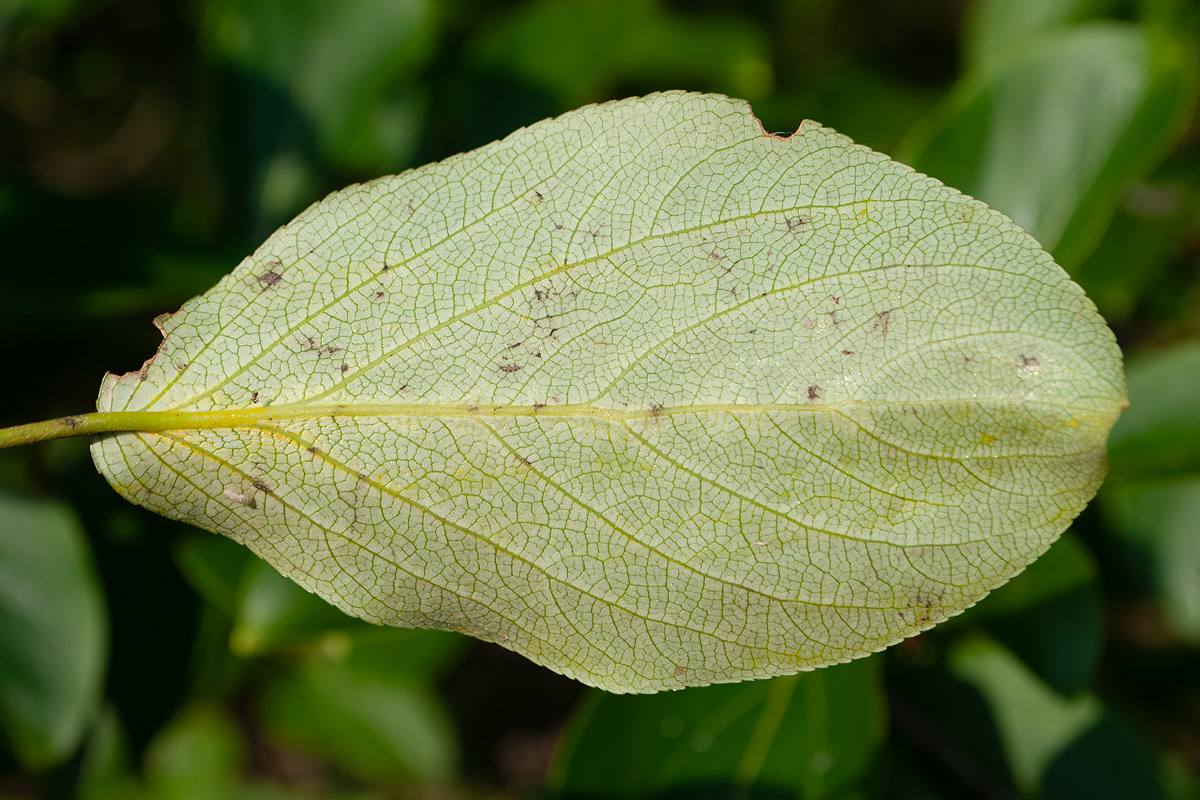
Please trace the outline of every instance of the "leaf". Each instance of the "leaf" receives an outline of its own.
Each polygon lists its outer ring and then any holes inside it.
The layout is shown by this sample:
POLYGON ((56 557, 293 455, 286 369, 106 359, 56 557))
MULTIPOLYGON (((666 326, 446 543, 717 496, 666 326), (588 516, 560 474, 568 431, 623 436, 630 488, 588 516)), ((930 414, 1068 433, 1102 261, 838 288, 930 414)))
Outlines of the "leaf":
POLYGON ((1095 18, 1110 13, 1113 0, 981 0, 972 5, 965 30, 964 45, 969 63, 986 67, 999 65, 1015 50, 1027 46, 1040 36, 1085 19, 1095 18))
POLYGON ((982 623, 983 627, 1024 661, 1043 680, 1056 690, 1069 694, 1089 686, 1099 664, 1104 644, 1104 611, 1095 562, 1076 536, 1068 530, 1048 551, 1021 574, 989 595, 986 599, 955 621, 982 623))
POLYGON ((1131 394, 1136 410, 1114 428, 1109 448, 1114 481, 1148 481, 1172 476, 1177 477, 1200 476, 1200 340, 1189 340, 1157 353, 1139 358, 1131 363, 1129 373, 1131 394))
POLYGON ((431 58, 438 28, 436 7, 425 0, 345 0, 333 5, 312 0, 216 0, 205 4, 204 33, 207 47, 220 60, 225 60, 287 95, 306 115, 327 155, 345 168, 367 169, 404 163, 414 147, 426 100, 414 85, 413 75, 431 58))
POLYGON ((490 73, 510 73, 544 90, 568 107, 604 96, 613 85, 634 81, 669 85, 677 82, 725 87, 747 94, 762 94, 773 82, 768 42, 756 25, 734 14, 670 14, 660 0, 553 0, 516 5, 484 26, 471 48, 474 62, 490 73))
POLYGON ((791 673, 872 653, 962 610, 1019 571, 1049 545, 1096 491, 1104 473, 1104 439, 1125 401, 1119 350, 1091 303, 1029 236, 996 212, 812 122, 787 139, 765 134, 745 103, 713 95, 669 93, 578 110, 457 158, 334 194, 279 231, 212 290, 159 322, 166 340, 140 371, 104 379, 96 418, 59 422, 75 431, 126 430, 93 443, 96 465, 118 491, 137 504, 240 540, 286 575, 348 612, 373 622, 456 630, 504 645, 567 675, 615 691, 649 691, 791 673))
POLYGON ((230 649, 239 656, 248 657, 262 654, 317 639, 333 630, 362 624, 301 589, 261 561, 253 560, 243 572, 238 588, 234 627, 230 636, 230 649))
POLYGON ((0 731, 27 767, 43 769, 71 755, 95 713, 103 683, 107 646, 107 629, 104 605, 83 531, 74 515, 61 504, 26 500, 0 493, 0 731))
POLYGON ((845 797, 861 783, 885 735, 886 717, 879 659, 866 659, 825 671, 733 686, 715 686, 682 693, 665 693, 649 697, 594 695, 570 724, 550 779, 553 787, 569 797, 632 797, 636 796, 731 797, 781 796, 806 798, 845 797))
POLYGON ((1109 449, 1113 465, 1113 479, 1102 494, 1103 507, 1115 533, 1133 549, 1131 562, 1144 564, 1171 629, 1189 641, 1200 642, 1200 544, 1196 522, 1200 507, 1200 341, 1192 339, 1130 362, 1129 384, 1136 411, 1114 428, 1109 449))
POLYGON ((432 683, 430 672, 421 662, 421 653, 437 657, 437 651, 447 643, 432 632, 414 632, 410 641, 351 648, 339 658, 312 657, 273 681, 262 698, 261 714, 265 727, 277 738, 307 750, 366 780, 407 779, 425 782, 445 781, 454 776, 457 759, 456 744, 452 725, 432 683), (410 648, 418 657, 410 658, 410 648))
POLYGON ((1081 694, 1068 700, 1041 682, 1004 648, 983 637, 975 637, 960 642, 950 656, 953 671, 980 690, 988 700, 1001 733, 1014 775, 1020 788, 1029 791, 1035 788, 1045 768, 1061 750, 1098 720, 1102 713, 1101 702, 1092 694, 1081 694))
POLYGON ((1165 798, 1157 757, 1145 739, 1115 715, 1095 694, 1081 691, 1070 697, 1058 694, 1023 667, 1007 650, 982 636, 960 641, 950 654, 951 669, 974 686, 988 699, 1017 783, 1025 795, 1048 798, 1165 798))
POLYGON ((1200 476, 1186 479, 1165 480, 1120 484, 1104 493, 1104 506, 1114 531, 1125 542, 1132 546, 1135 562, 1145 562, 1152 586, 1167 622, 1175 633, 1193 643, 1200 643, 1200 538, 1197 534, 1197 520, 1200 516, 1200 476))
POLYGON ((969 73, 951 95, 943 110, 915 132, 905 157, 906 162, 974 195, 1012 216, 1072 271, 1098 243, 1131 181, 1149 172, 1166 154, 1189 121, 1196 97, 1196 62, 1188 46, 1160 31, 1125 23, 1093 22, 1042 33, 1026 47, 1006 52, 997 64, 969 73))

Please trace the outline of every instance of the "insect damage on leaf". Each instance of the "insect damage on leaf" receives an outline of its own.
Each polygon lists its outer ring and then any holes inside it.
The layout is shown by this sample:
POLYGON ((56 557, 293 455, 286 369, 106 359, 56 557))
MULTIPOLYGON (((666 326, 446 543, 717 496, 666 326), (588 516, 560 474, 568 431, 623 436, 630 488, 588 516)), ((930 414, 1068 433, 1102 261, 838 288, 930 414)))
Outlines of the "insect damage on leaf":
POLYGON ((215 287, 161 322, 165 341, 141 372, 104 379, 98 409, 139 423, 94 441, 94 462, 116 489, 135 503, 241 541, 286 575, 350 613, 378 623, 457 630, 501 644, 562 673, 613 691, 650 691, 791 673, 872 653, 968 607, 1042 553, 1093 495, 1104 475, 1104 439, 1126 401, 1119 350, 1091 303, 1026 233, 988 207, 811 122, 787 138, 766 135, 744 101, 674 92, 580 109, 453 159, 335 193, 280 230, 215 287))

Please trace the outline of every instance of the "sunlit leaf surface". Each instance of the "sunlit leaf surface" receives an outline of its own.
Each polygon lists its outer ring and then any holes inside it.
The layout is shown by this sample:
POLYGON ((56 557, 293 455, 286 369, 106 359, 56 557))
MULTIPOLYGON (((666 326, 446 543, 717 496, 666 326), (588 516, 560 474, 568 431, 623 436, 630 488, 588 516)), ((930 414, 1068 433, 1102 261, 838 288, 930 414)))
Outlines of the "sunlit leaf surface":
POLYGON ((617 691, 650 691, 794 672, 871 653, 971 605, 1046 549, 1094 493, 1104 473, 1104 439, 1125 401, 1119 351, 1093 306, 1030 236, 989 208, 810 122, 788 139, 765 134, 744 103, 718 96, 671 93, 578 110, 463 156, 334 194, 279 231, 212 290, 161 321, 166 341, 141 370, 103 382, 99 410, 126 414, 135 431, 99 438, 95 462, 118 491, 138 504, 240 540, 284 573, 348 612, 375 622, 458 630, 501 644, 582 681, 617 691))

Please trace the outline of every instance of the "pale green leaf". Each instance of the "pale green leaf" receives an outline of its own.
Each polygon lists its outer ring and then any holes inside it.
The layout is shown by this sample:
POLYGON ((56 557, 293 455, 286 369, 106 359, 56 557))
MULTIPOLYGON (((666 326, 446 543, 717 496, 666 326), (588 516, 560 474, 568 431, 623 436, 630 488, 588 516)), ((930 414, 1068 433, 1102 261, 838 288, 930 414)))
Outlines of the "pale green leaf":
MULTIPOLYGON (((714 95, 669 93, 578 110, 457 158, 338 192, 283 228, 209 292, 160 322, 166 341, 140 371, 104 380, 96 423, 134 432, 103 436, 94 445, 95 463, 120 493, 141 505, 242 541, 285 574, 352 614, 376 622, 457 630, 504 645, 565 674, 616 691, 648 691, 796 672, 874 652, 962 610, 1020 570, 1052 542, 1092 496, 1104 475, 1104 440, 1125 401, 1119 350, 1091 303, 1027 234, 988 207, 811 122, 787 139, 764 134, 745 103, 714 95)), ((76 433, 94 423, 69 420, 76 433)))

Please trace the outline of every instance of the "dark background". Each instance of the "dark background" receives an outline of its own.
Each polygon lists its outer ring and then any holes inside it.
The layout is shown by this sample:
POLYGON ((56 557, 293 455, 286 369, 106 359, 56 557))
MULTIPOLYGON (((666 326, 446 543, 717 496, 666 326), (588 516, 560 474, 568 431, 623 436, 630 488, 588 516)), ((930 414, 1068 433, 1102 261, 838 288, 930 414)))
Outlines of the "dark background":
POLYGON ((646 697, 602 696, 499 649, 447 635, 376 629, 342 617, 227 542, 125 505, 93 470, 83 441, 63 440, 0 454, 0 798, 318 798, 591 796, 876 798, 1200 798, 1200 160, 1195 111, 1200 10, 1188 0, 936 0, 437 2, 430 0, 3 0, 0 4, 0 426, 91 409, 102 373, 135 370, 160 341, 149 320, 208 288, 280 225, 331 190, 474 148, 528 123, 584 104, 675 87, 747 97, 769 131, 789 132, 811 117, 990 203, 1025 226, 1088 291, 1117 333, 1127 358, 1132 405, 1111 438, 1112 473, 1099 498, 1040 562, 965 615, 869 659, 793 678, 646 697))

